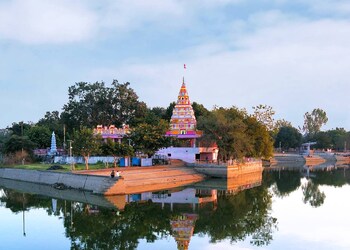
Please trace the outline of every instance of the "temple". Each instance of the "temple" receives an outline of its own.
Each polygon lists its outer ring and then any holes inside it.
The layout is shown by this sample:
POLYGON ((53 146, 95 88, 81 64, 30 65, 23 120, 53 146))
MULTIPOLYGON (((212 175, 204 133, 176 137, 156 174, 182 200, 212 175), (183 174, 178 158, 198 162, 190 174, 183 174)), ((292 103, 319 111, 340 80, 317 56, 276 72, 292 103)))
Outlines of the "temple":
POLYGON ((172 116, 170 122, 170 128, 168 132, 167 130, 166 136, 173 136, 183 140, 189 140, 191 147, 195 147, 196 142, 196 138, 200 138, 202 134, 201 131, 196 130, 196 123, 197 125, 196 119, 193 108, 192 108, 188 93, 186 87, 185 82, 183 77, 183 82, 177 99, 177 103, 174 108, 172 116))
POLYGON ((169 131, 166 132, 166 136, 171 136, 181 140, 181 147, 173 147, 163 148, 157 151, 157 155, 162 155, 171 159, 180 159, 186 162, 192 163, 200 160, 210 162, 217 160, 218 152, 218 147, 215 145, 208 147, 201 147, 198 145, 196 145, 196 139, 201 137, 203 133, 196 129, 197 122, 193 108, 191 104, 190 100, 185 83, 184 77, 177 100, 177 102, 173 110, 172 116, 170 122, 170 126, 169 131))
POLYGON ((106 143, 107 139, 112 139, 113 141, 121 143, 122 138, 127 135, 130 131, 129 126, 127 125, 123 125, 122 128, 117 128, 113 125, 108 126, 110 127, 99 125, 93 130, 94 135, 95 134, 100 134, 102 138, 106 143))

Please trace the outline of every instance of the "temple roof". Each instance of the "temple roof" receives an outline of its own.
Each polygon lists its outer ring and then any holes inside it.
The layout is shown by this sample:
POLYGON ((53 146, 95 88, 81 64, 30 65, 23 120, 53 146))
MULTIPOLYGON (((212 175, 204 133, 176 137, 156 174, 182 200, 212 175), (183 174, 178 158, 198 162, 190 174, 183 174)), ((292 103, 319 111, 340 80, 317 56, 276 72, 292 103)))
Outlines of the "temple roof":
POLYGON ((186 138, 190 139, 193 138, 197 138, 202 135, 196 131, 196 119, 193 108, 192 108, 189 96, 187 90, 185 82, 183 77, 182 84, 178 96, 177 103, 174 108, 170 122, 170 130, 165 134, 168 136, 174 136, 185 139, 186 138))
POLYGON ((183 77, 183 82, 179 92, 177 103, 177 105, 191 105, 187 90, 184 79, 183 77))

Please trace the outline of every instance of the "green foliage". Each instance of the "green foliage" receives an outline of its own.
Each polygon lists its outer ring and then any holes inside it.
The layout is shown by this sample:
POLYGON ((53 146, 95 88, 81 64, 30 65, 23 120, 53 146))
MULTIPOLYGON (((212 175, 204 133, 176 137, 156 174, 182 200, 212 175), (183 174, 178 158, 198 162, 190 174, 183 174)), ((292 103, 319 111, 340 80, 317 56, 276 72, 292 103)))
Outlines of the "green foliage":
POLYGON ((331 139, 331 143, 333 149, 339 150, 343 150, 346 142, 350 146, 349 141, 350 143, 350 136, 348 132, 343 128, 335 128, 337 129, 329 130, 328 129, 327 133, 331 139))
POLYGON ((266 127, 262 124, 258 122, 255 118, 248 116, 245 118, 245 122, 247 125, 247 133, 253 146, 253 151, 250 156, 268 159, 273 156, 273 146, 272 148, 273 142, 271 137, 266 127))
POLYGON ((304 124, 303 129, 306 134, 312 136, 319 132, 322 126, 327 123, 328 119, 325 111, 321 109, 317 108, 318 109, 314 109, 311 113, 307 112, 305 113, 304 118, 304 124))
POLYGON ((116 167, 117 162, 117 158, 120 157, 130 156, 134 155, 134 149, 129 145, 125 143, 119 143, 114 141, 110 139, 108 139, 106 143, 102 143, 101 148, 102 153, 107 156, 113 156, 114 158, 114 167, 116 167))
POLYGON ((210 112, 210 111, 203 106, 203 105, 196 102, 193 102, 192 105, 193 111, 194 109, 195 116, 197 119, 202 116, 208 116, 210 112))
POLYGON ((277 148, 281 146, 284 150, 288 150, 290 148, 299 148, 302 142, 302 135, 296 128, 289 126, 286 127, 282 127, 280 128, 275 140, 274 146, 277 148))
POLYGON ((64 127, 66 127, 66 126, 63 122, 58 111, 53 111, 51 112, 46 112, 44 118, 40 119, 36 125, 41 127, 45 127, 51 132, 49 133, 55 132, 57 145, 59 148, 61 144, 62 145, 63 145, 64 137, 64 127))
POLYGON ((260 105, 253 107, 254 112, 253 115, 257 120, 258 121, 264 125, 265 125, 268 130, 271 131, 274 129, 274 119, 273 117, 275 113, 271 106, 265 105, 260 104, 260 105))
POLYGON ((145 123, 153 125, 155 125, 159 124, 160 120, 164 119, 166 116, 167 118, 166 109, 159 107, 155 107, 151 109, 147 109, 146 115, 145 115, 144 119, 139 121, 139 123, 145 123))
POLYGON ((146 124, 146 123, 139 124, 138 126, 134 127, 129 137, 131 140, 135 150, 143 153, 148 155, 149 157, 153 155, 157 150, 163 147, 167 147, 171 145, 171 138, 164 136, 169 126, 167 121, 160 120, 159 124, 155 125, 146 124))
POLYGON ((90 156, 96 154, 98 154, 100 151, 101 138, 98 136, 94 135, 92 130, 84 127, 83 127, 79 130, 74 130, 73 133, 73 143, 72 150, 74 155, 76 155, 83 156, 85 160, 86 169, 89 169, 88 162, 90 156))
POLYGON ((11 153, 15 153, 22 150, 22 149, 27 152, 31 152, 35 147, 36 146, 34 142, 33 142, 26 136, 20 136, 13 134, 4 144, 4 153, 7 154, 11 153))
POLYGON ((165 115, 164 120, 169 121, 170 121, 173 111, 174 108, 176 104, 176 102, 171 102, 167 108, 166 111, 165 115))
POLYGON ((59 112, 57 111, 53 111, 51 112, 46 112, 44 118, 40 119, 36 125, 46 127, 50 130, 48 131, 55 131, 56 135, 58 133, 56 132, 63 130, 59 112))
POLYGON ((198 129, 203 130, 204 134, 201 142, 208 145, 215 143, 219 146, 219 155, 222 160, 237 159, 245 157, 260 157, 269 158, 272 154, 272 140, 265 126, 258 122, 254 117, 250 117, 244 110, 240 110, 235 107, 227 109, 221 107, 219 108, 215 108, 209 115, 200 117, 197 124, 198 129))
POLYGON ((309 137, 307 138, 308 140, 317 142, 317 143, 314 147, 318 149, 329 149, 333 148, 332 138, 328 132, 329 131, 325 132, 321 131, 317 133, 311 138, 309 137))
POLYGON ((5 142, 9 139, 11 135, 11 131, 7 129, 0 129, 0 156, 3 151, 4 153, 4 146, 5 142))
POLYGON ((21 122, 17 123, 12 123, 12 127, 8 127, 8 131, 9 129, 14 135, 21 136, 26 135, 27 131, 31 128, 32 124, 21 122))
POLYGON ((321 149, 333 149, 339 151, 343 151, 345 148, 347 144, 349 149, 350 143, 350 133, 348 132, 343 128, 337 128, 331 130, 325 131, 321 131, 314 134, 312 136, 310 135, 306 137, 306 140, 312 141, 316 141, 317 143, 314 148, 321 149))
POLYGON ((35 143, 37 148, 45 148, 50 147, 51 143, 51 135, 50 130, 46 127, 37 125, 32 127, 28 130, 27 134, 30 140, 35 143))
POLYGON ((273 231, 276 227, 277 219, 270 216, 269 212, 272 204, 271 196, 265 188, 261 187, 242 191, 236 195, 224 196, 219 196, 218 199, 217 207, 214 211, 200 210, 199 219, 196 223, 195 232, 200 233, 207 234, 211 237, 211 242, 217 242, 228 238, 231 242, 237 242, 244 239, 250 234, 252 237, 251 244, 256 245, 267 245, 271 242, 273 231))
POLYGON ((117 127, 123 124, 128 124, 132 126, 139 119, 145 116, 147 108, 145 104, 138 101, 138 96, 130 86, 130 83, 119 84, 117 80, 113 80, 112 87, 106 87, 104 82, 89 83, 83 82, 77 83, 69 88, 69 101, 63 108, 62 118, 65 124, 67 124, 69 128, 77 128, 81 126, 94 127, 99 124, 109 125, 112 124, 116 125, 117 127))

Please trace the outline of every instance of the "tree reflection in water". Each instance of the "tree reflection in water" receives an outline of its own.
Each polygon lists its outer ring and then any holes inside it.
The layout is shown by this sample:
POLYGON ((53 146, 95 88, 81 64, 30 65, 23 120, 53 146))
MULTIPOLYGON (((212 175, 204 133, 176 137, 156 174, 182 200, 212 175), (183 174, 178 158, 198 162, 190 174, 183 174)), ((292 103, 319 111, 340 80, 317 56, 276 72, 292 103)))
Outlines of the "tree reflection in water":
POLYGON ((320 191, 317 184, 314 184, 310 179, 307 183, 302 186, 303 193, 304 197, 303 196, 303 201, 305 204, 308 203, 313 207, 318 207, 322 205, 323 204, 326 197, 325 193, 320 191))
POLYGON ((81 203, 59 200, 55 201, 56 214, 52 208, 51 199, 42 196, 25 194, 26 208, 22 207, 23 201, 22 194, 14 191, 5 190, 6 196, 1 196, 1 201, 14 212, 19 212, 24 209, 28 210, 32 208, 44 208, 50 216, 63 216, 66 237, 71 240, 71 249, 137 249, 139 240, 144 239, 150 242, 170 236, 176 238, 178 231, 174 228, 174 224, 178 218, 191 218, 193 227, 189 238, 194 234, 207 234, 213 242, 224 239, 229 239, 233 242, 241 240, 252 235, 252 244, 257 245, 269 244, 272 239, 272 233, 276 225, 276 219, 270 216, 271 198, 266 188, 258 187, 249 190, 245 190, 235 195, 225 195, 223 191, 218 197, 217 203, 200 205, 195 210, 188 204, 172 207, 166 206, 162 208, 161 204, 150 201, 140 203, 134 202, 127 204, 123 211, 114 210, 97 207, 81 203))
POLYGON ((251 243, 259 246, 269 244, 272 239, 272 235, 273 231, 276 227, 277 219, 270 216, 272 202, 271 197, 267 189, 261 186, 248 190, 244 190, 236 195, 222 196, 218 196, 218 204, 216 210, 199 210, 199 218, 196 224, 195 233, 205 233, 209 235, 213 243, 225 239, 230 239, 231 242, 236 242, 244 239, 249 236, 252 236, 251 243))
MULTIPOLYGON (((195 206, 191 203, 165 206, 152 200, 127 203, 123 210, 98 207, 77 202, 58 200, 52 203, 52 199, 40 195, 24 194, 7 189, 2 190, 0 200, 0 205, 5 207, 16 213, 36 208, 44 208, 49 216, 58 216, 63 219, 66 237, 71 241, 71 249, 136 249, 141 239, 151 242, 165 238, 174 237, 180 247, 189 243, 192 235, 207 235, 213 243, 223 240, 228 239, 233 243, 249 238, 253 245, 260 246, 269 244, 273 239, 273 234, 277 227, 277 219, 271 216, 272 194, 282 198, 300 187, 303 194, 303 201, 314 207, 322 206, 326 195, 318 189, 320 185, 330 185, 339 186, 350 183, 349 172, 343 168, 338 170, 314 172, 312 178, 302 186, 301 179, 305 177, 301 171, 264 172, 262 185, 245 190, 239 189, 232 194, 224 191, 214 192, 217 196, 209 202, 199 204, 195 206), (181 227, 186 228, 188 234, 184 235, 181 227), (178 242, 181 237, 182 242, 178 242)), ((197 188, 194 193, 204 199, 206 195, 213 194, 208 189, 204 191, 197 188)), ((177 190, 165 194, 167 197, 181 191, 177 190)))

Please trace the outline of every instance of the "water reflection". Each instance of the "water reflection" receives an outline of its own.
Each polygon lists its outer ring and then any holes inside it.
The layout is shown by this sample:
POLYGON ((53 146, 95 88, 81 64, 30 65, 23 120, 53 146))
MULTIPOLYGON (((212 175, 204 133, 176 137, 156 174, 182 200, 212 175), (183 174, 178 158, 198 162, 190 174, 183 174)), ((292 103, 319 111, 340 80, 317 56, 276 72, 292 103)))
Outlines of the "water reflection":
POLYGON ((325 185, 341 187, 342 186, 350 183, 349 165, 336 165, 327 163, 323 163, 318 165, 308 166, 305 165, 301 167, 299 166, 280 166, 276 165, 271 168, 266 168, 264 172, 265 179, 272 188, 274 195, 282 198, 301 187, 303 194, 303 201, 305 204, 309 204, 313 207, 318 207, 322 205, 326 198, 325 193, 319 190, 319 185, 325 185), (305 178, 309 181, 301 186, 301 179, 305 178))
POLYGON ((188 249, 193 235, 205 235, 209 237, 211 243, 216 243, 226 239, 233 243, 248 239, 251 245, 258 246, 269 245, 273 240, 273 236, 278 230, 278 220, 272 214, 272 196, 284 199, 291 193, 300 188, 302 192, 304 202, 314 207, 320 207, 324 202, 327 196, 318 188, 323 185, 340 186, 350 183, 350 175, 347 168, 322 168, 322 170, 309 169, 308 173, 305 167, 286 170, 281 168, 267 169, 263 172, 252 173, 240 176, 230 181, 217 179, 209 180, 189 187, 157 192, 151 192, 121 196, 103 197, 71 190, 52 190, 31 184, 27 187, 25 183, 0 180, 0 185, 4 187, 0 193, 0 206, 8 208, 15 214, 23 213, 23 236, 30 230, 25 223, 27 212, 39 208, 44 209, 48 215, 62 219, 65 235, 72 249, 136 249, 139 245, 140 240, 144 239, 148 242, 153 242, 171 237, 175 239, 178 249, 188 249), (46 198, 49 192, 52 198, 46 198))

